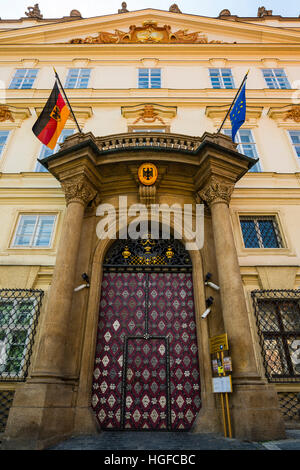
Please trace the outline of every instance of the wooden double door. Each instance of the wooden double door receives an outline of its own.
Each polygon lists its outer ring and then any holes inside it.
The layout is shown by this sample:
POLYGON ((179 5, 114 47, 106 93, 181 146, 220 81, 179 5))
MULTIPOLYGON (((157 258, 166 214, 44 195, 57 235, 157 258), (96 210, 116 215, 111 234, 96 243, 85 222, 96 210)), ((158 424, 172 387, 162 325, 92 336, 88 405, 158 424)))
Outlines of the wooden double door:
POLYGON ((102 283, 92 396, 92 406, 102 429, 155 430, 189 430, 192 425, 201 406, 199 369, 193 296, 192 272, 118 272, 104 272, 102 283))

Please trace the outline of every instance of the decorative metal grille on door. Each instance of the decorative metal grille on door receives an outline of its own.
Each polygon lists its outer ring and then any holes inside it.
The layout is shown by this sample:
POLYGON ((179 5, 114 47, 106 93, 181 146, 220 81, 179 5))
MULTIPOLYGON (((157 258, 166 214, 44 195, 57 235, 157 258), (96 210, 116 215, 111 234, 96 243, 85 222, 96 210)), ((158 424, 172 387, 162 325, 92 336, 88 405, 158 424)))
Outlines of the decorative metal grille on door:
MULTIPOLYGON (((184 265, 174 264, 175 252, 178 241, 169 239, 165 244, 165 251, 174 253, 174 257, 165 256, 165 263, 161 265, 153 262, 156 241, 152 241, 151 250, 145 251, 151 262, 141 262, 143 252, 134 249, 124 242, 118 241, 119 252, 139 257, 138 271, 134 266, 125 256, 126 264, 120 258, 114 266, 120 266, 115 270, 107 258, 103 277, 92 396, 92 405, 102 429, 157 430, 186 430, 190 429, 201 406, 198 360, 191 266, 189 256, 185 252, 184 265), (130 271, 126 270, 126 266, 130 266, 130 271), (166 272, 160 272, 163 266, 166 272)), ((164 256, 161 239, 158 244, 160 252, 160 261, 164 256)), ((110 252, 116 254, 116 246, 110 252)))

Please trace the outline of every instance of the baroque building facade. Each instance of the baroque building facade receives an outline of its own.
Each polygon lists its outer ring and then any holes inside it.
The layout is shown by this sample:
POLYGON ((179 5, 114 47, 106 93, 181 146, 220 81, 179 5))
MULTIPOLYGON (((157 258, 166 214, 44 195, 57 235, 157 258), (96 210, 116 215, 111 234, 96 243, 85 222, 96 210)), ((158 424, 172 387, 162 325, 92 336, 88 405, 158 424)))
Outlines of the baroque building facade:
POLYGON ((232 393, 228 393, 233 436, 251 440, 283 438, 286 426, 299 422, 300 342, 300 247, 299 243, 300 85, 299 77, 300 19, 280 17, 261 6, 256 17, 241 18, 224 9, 216 19, 183 13, 175 4, 167 11, 149 9, 130 12, 124 2, 118 13, 85 19, 76 9, 61 19, 44 19, 37 5, 29 8, 25 18, 0 21, 1 50, 0 161, 1 234, 0 239, 0 423, 6 448, 44 448, 69 435, 98 432, 102 429, 168 430, 202 432, 221 432, 223 428, 220 395, 214 392, 210 340, 227 332, 231 362, 232 393), (119 202, 126 199, 127 205, 142 204, 149 209, 151 204, 192 206, 194 217, 196 204, 204 205, 204 242, 200 249, 185 250, 188 237, 179 240, 175 215, 169 219, 169 239, 117 237, 126 229, 133 216, 126 221, 119 202), (54 84, 53 66, 60 77, 81 131, 71 115, 53 152, 41 144, 31 131, 47 100, 54 84), (229 118, 221 132, 217 132, 248 69, 246 120, 233 144, 229 118), (98 210, 100 203, 113 207, 119 223, 107 223, 113 237, 99 240, 97 228, 104 215, 98 210), (139 178, 139 167, 149 164, 145 179, 139 178), (146 182, 153 169, 158 171, 153 185, 146 182), (209 307, 211 312, 203 319, 202 314, 209 307))

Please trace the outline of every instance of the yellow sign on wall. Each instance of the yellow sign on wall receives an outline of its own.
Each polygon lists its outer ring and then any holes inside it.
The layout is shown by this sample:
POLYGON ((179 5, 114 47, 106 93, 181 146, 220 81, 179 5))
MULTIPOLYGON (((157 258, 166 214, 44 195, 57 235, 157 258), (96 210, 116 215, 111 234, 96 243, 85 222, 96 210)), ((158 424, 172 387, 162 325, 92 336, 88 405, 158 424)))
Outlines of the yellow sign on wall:
POLYGON ((228 350, 228 342, 227 333, 220 335, 210 338, 210 352, 211 354, 216 353, 222 351, 228 350))

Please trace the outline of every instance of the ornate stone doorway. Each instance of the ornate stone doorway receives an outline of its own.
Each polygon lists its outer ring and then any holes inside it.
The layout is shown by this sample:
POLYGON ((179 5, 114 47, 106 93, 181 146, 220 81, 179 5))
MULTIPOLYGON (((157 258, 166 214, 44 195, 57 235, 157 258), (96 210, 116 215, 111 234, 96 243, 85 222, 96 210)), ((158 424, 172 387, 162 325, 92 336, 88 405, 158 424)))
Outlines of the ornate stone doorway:
POLYGON ((198 355, 193 295, 192 268, 190 257, 178 240, 141 240, 116 241, 105 258, 101 297, 92 396, 92 406, 102 429, 159 430, 189 430, 192 425, 201 406, 198 355))

